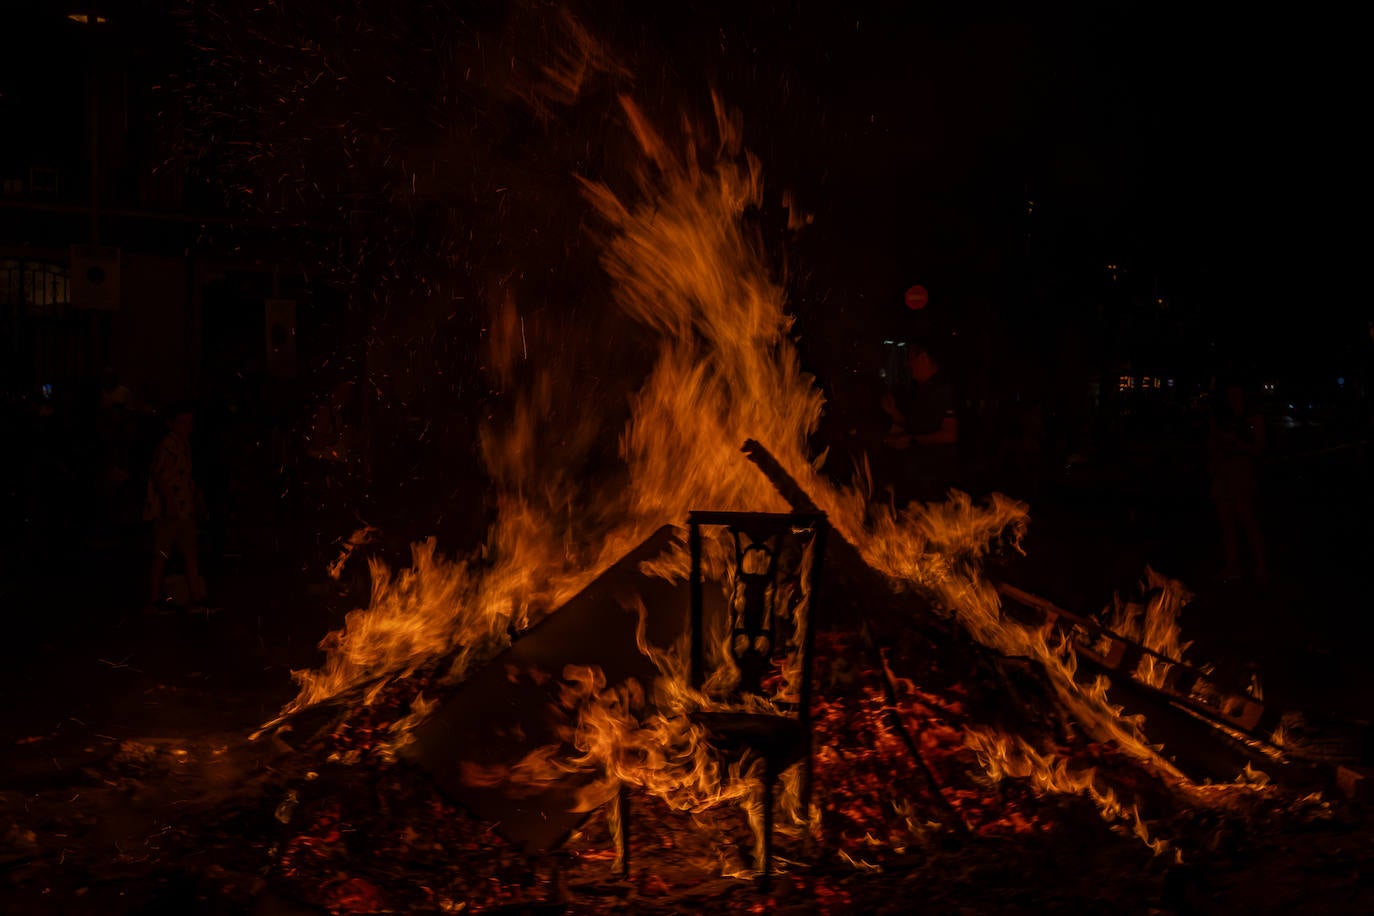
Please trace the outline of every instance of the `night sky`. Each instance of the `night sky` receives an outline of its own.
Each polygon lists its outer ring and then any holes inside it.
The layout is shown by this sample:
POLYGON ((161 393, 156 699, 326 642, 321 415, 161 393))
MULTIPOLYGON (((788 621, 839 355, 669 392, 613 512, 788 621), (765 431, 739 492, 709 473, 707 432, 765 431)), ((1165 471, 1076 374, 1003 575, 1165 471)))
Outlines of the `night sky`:
POLYGON ((1356 94, 1349 23, 1306 12, 1281 15, 1257 7, 1202 10, 1156 3, 1018 5, 1002 11, 887 3, 805 5, 796 26, 762 27, 747 4, 737 5, 741 33, 792 68, 804 90, 778 94, 773 64, 740 67, 745 50, 733 50, 731 67, 764 102, 757 109, 795 119, 795 132, 764 148, 765 163, 796 169, 798 183, 818 183, 821 215, 849 231, 869 231, 874 262, 904 265, 887 283, 926 282, 933 286, 974 286, 1006 264, 1003 239, 1028 229, 1036 239, 1036 259, 1063 301, 1096 288, 1084 280, 1106 263, 1118 263, 1161 293, 1209 316, 1216 334, 1293 355, 1358 332, 1366 305, 1350 288, 1356 242, 1346 224, 1358 218, 1356 94), (1036 202, 1029 218, 1018 208, 1025 199, 1036 202))
POLYGON ((789 3, 723 3, 696 1, 602 21, 618 47, 637 49, 640 74, 661 65, 685 96, 714 87, 745 112, 747 146, 758 152, 774 184, 798 189, 817 217, 807 267, 823 280, 889 308, 911 282, 932 287, 934 305, 982 296, 1017 324, 1070 320, 1102 292, 1105 264, 1119 264, 1139 295, 1160 295, 1199 318, 1195 326, 1244 363, 1306 371, 1358 346, 1370 305, 1355 291, 1356 233, 1347 227, 1362 211, 1353 23, 1311 12, 1161 3, 1029 4, 789 3))
MULTIPOLYGON (((1070 294, 1093 265, 1115 262, 1152 277, 1160 293, 1192 304, 1265 344, 1347 333, 1363 307, 1348 289, 1355 243, 1345 226, 1357 210, 1356 82, 1350 23, 1308 12, 1280 15, 1258 7, 1206 10, 1155 3, 1016 5, 1002 11, 917 4, 798 4, 799 17, 776 16, 768 26, 752 4, 714 5, 701 19, 726 15, 725 34, 748 36, 711 55, 726 91, 747 109, 758 103, 750 124, 766 136, 778 121, 792 128, 760 149, 769 167, 795 169, 798 183, 819 185, 820 210, 848 230, 873 231, 874 259, 906 264, 909 283, 958 267, 958 280, 998 264, 996 256, 970 255, 960 245, 996 247, 996 235, 1027 226, 1017 204, 1035 200, 1030 229, 1048 242, 1040 250, 1070 294)), ((687 4, 664 29, 679 34, 674 61, 688 61, 700 35, 682 27, 701 5, 687 4)))
MULTIPOLYGON (((1360 335, 1369 306, 1354 284, 1357 240, 1366 197, 1353 21, 1305 8, 1279 13, 1264 7, 1144 3, 952 5, 885 2, 688 2, 652 5, 619 1, 572 6, 633 72, 631 91, 664 114, 688 104, 705 111, 710 88, 743 111, 747 145, 760 155, 774 191, 793 187, 818 220, 801 250, 814 295, 839 288, 833 299, 886 310, 912 282, 931 287, 934 307, 976 299, 1024 324, 1069 321, 1101 291, 1105 264, 1119 263, 1137 290, 1164 296, 1198 316, 1206 333, 1258 359, 1319 363, 1360 335)), ((145 3, 146 14, 112 13, 113 26, 143 58, 172 60, 194 91, 206 91, 196 72, 212 64, 193 47, 216 34, 212 13, 234 5, 145 3), (190 10, 191 29, 168 27, 168 9, 190 10)), ((12 124, 33 122, 31 81, 38 76, 71 95, 81 87, 52 69, 55 47, 9 29, 2 102, 12 124)), ((386 63, 422 58, 417 45, 441 40, 446 16, 456 32, 494 30, 512 6, 537 12, 543 4, 423 4, 423 27, 386 34, 400 52, 386 63)), ((300 2, 297 13, 305 31, 323 6, 300 2)), ((365 21, 386 5, 360 3, 348 13, 365 21)), ((77 124, 64 122, 47 134, 78 139, 77 124)))

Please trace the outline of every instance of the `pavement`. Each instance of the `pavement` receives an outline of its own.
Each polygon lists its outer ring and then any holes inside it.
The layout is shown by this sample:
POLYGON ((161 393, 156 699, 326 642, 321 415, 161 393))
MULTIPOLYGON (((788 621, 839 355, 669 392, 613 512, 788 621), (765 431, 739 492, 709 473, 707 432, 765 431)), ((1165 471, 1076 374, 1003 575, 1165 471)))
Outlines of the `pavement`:
POLYGON ((211 614, 180 611, 165 616, 144 614, 142 588, 146 570, 139 538, 83 545, 75 570, 32 568, 25 580, 9 582, 2 598, 9 631, 0 654, 0 745, 0 786, 24 782, 41 773, 77 769, 127 740, 193 740, 210 734, 245 733, 272 715, 295 693, 290 670, 316 664, 321 656, 315 645, 324 634, 342 623, 345 586, 301 573, 269 539, 260 539, 257 553, 218 565, 219 575, 212 577, 211 614))

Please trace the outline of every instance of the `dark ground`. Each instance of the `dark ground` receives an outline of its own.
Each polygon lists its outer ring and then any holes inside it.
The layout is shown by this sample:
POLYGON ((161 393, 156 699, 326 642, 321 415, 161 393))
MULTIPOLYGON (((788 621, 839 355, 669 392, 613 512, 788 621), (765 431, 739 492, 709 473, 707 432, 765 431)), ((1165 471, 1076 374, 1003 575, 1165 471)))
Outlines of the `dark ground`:
MULTIPOLYGON (((288 671, 317 661, 316 643, 354 604, 361 581, 342 586, 300 566, 294 547, 306 532, 277 526, 233 529, 214 576, 216 615, 151 617, 140 614, 144 569, 140 541, 133 538, 74 544, 71 556, 32 556, 5 579, 3 594, 8 630, 0 667, 0 896, 5 912, 231 912, 183 889, 168 897, 170 861, 213 874, 212 849, 158 850, 158 837, 169 831, 178 805, 243 788, 261 764, 241 738, 294 694, 288 671), (134 771, 162 760, 164 779, 111 781, 109 774, 134 771)), ((1193 447, 1158 444, 1135 475, 1126 463, 1089 473, 1065 467, 1047 475, 1034 508, 1027 558, 1015 567, 1020 584, 1071 610, 1091 613, 1140 576, 1147 562, 1190 584, 1199 594, 1182 619, 1193 659, 1236 669, 1258 663, 1269 702, 1343 720, 1366 720, 1374 700, 1374 671, 1367 662, 1371 633, 1365 577, 1374 557, 1366 529, 1371 491, 1365 453, 1317 430, 1298 430, 1277 444, 1266 471, 1263 507, 1275 573, 1269 584, 1216 582, 1216 536, 1199 456, 1193 447)), ((1369 829, 1361 808, 1347 811, 1356 832, 1295 838, 1287 852, 1276 847, 1249 860, 1255 874, 1286 867, 1303 848, 1316 858, 1286 876, 1286 896, 1266 897, 1244 872, 1219 879, 1197 905, 1202 912, 1272 909, 1342 913, 1353 888, 1369 891, 1369 865, 1346 847, 1369 829)), ((293 912, 292 906, 257 888, 256 912, 293 912)))

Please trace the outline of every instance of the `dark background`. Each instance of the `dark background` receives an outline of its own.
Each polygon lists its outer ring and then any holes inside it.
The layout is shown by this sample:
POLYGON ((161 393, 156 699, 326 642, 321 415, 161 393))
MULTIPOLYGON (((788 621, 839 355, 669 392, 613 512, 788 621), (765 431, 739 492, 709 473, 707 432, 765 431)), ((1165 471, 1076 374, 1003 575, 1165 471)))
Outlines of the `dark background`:
MULTIPOLYGON (((1030 498, 1041 535, 1068 557, 1107 544, 1115 558, 1069 580, 1091 606, 1152 560, 1200 583, 1218 564, 1203 450, 1217 380, 1240 379, 1264 411, 1272 440, 1264 471, 1277 557, 1298 589, 1318 558, 1348 568, 1367 553, 1370 316, 1358 251, 1365 196, 1353 21, 1319 12, 1133 3, 982 6, 974 10, 896 3, 588 3, 569 7, 596 45, 580 46, 562 7, 539 2, 205 3, 11 4, 0 40, 0 290, 4 329, 6 583, 20 594, 34 573, 89 561, 110 575, 109 602, 137 606, 146 536, 140 516, 147 461, 167 406, 190 399, 200 411, 196 467, 208 499, 208 565, 221 584, 243 565, 318 583, 341 538, 364 521, 384 529, 383 553, 400 560, 410 539, 437 532, 455 551, 478 542, 492 510, 477 430, 506 416, 511 400, 483 367, 493 309, 515 301, 539 359, 573 370, 559 409, 622 401, 586 370, 589 352, 628 391, 653 357, 639 336, 616 328, 597 258, 600 242, 573 175, 624 185, 633 150, 618 95, 632 96, 671 136, 682 115, 709 124, 711 90, 742 112, 746 144, 766 169, 766 202, 751 217, 790 295, 800 352, 831 400, 816 448, 832 447, 836 475, 847 477, 846 451, 875 451, 867 430, 881 389, 900 377, 900 342, 939 342, 960 398, 962 487, 1030 498), (75 247, 97 243, 121 265, 115 308, 90 308, 79 288, 90 264, 75 247), (543 72, 571 59, 591 63, 576 94, 556 92, 543 72), (320 452, 319 417, 332 410, 350 435, 331 457, 320 452), (784 191, 815 219, 800 233, 786 231, 784 191), (918 282, 931 292, 920 315, 903 307, 902 292, 918 282), (272 312, 269 299, 293 303, 293 318, 272 312)), ((566 470, 591 474, 608 456, 591 448, 566 470)), ((608 454, 620 418, 613 407, 606 420, 608 454)))

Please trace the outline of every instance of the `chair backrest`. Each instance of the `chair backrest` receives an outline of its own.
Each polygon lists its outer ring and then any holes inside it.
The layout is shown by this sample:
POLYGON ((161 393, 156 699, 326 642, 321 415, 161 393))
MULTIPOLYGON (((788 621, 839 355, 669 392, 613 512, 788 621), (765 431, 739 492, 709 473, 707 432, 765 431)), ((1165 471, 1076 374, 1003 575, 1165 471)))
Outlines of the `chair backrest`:
POLYGON ((763 681, 778 665, 778 631, 780 604, 791 591, 784 586, 790 579, 804 586, 807 597, 807 615, 800 646, 800 679, 798 700, 802 719, 809 721, 814 637, 820 606, 819 584, 828 522, 823 513, 766 513, 698 511, 689 515, 689 546, 691 569, 691 596, 690 641, 692 686, 701 690, 706 679, 704 634, 702 540, 702 527, 723 527, 733 543, 732 593, 727 604, 730 654, 741 675, 735 693, 763 695, 763 681), (800 561, 808 539, 813 553, 809 569, 803 569, 800 561))

